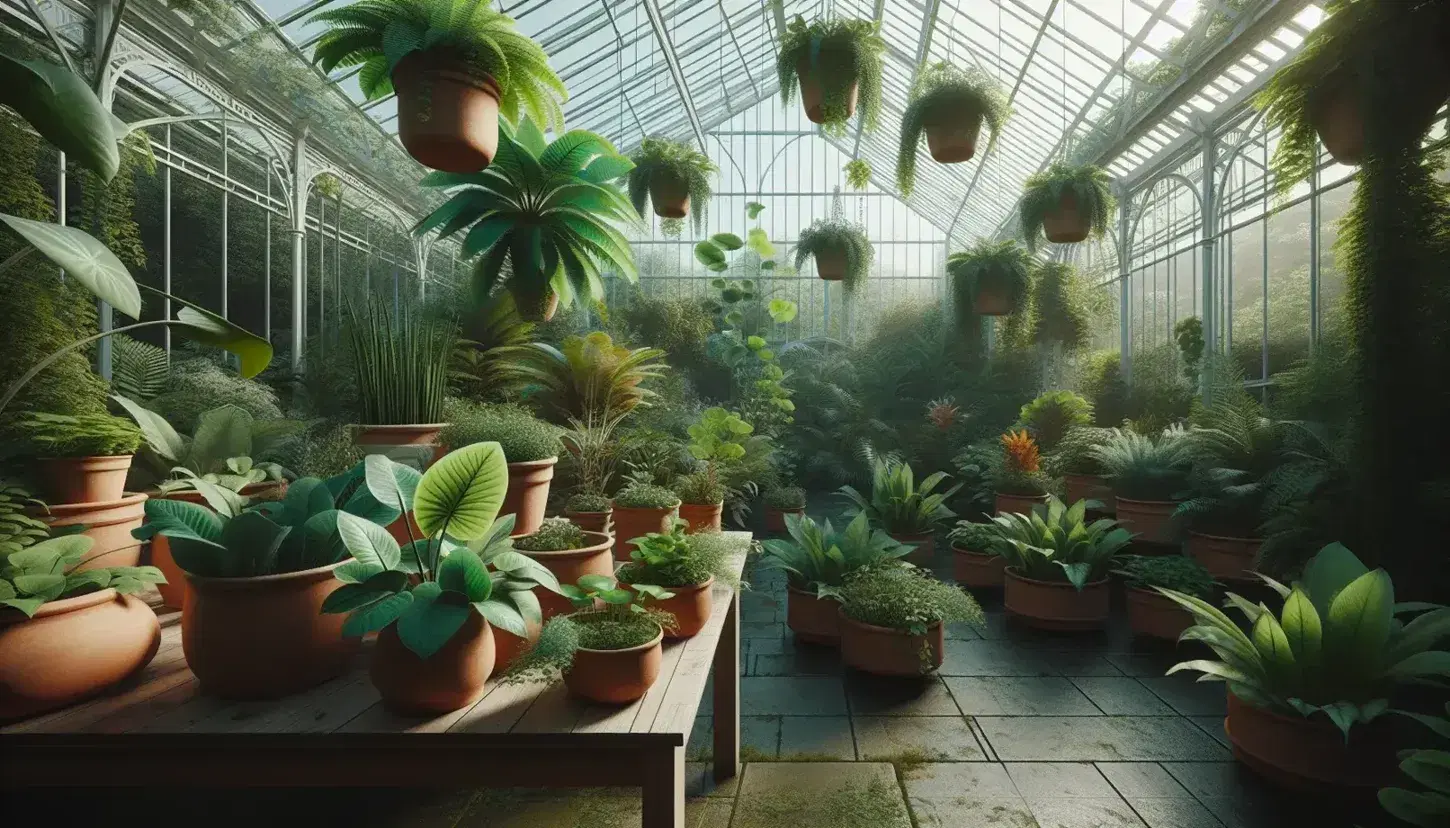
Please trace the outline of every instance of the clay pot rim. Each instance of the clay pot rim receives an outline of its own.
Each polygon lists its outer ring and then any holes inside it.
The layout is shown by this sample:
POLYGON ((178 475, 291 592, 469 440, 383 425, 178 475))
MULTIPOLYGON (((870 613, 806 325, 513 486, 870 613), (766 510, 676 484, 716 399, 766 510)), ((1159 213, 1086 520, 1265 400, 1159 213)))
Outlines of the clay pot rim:
MULTIPOLYGON (((661 588, 675 593, 675 597, 681 597, 681 592, 692 594, 709 589, 715 582, 715 576, 711 575, 707 580, 698 584, 681 586, 668 586, 660 584, 661 588)), ((633 586, 625 582, 621 582, 628 586, 633 586)))
POLYGON ((36 458, 41 462, 52 463, 76 463, 83 464, 88 463, 99 464, 106 461, 114 462, 122 458, 131 459, 135 458, 135 452, 123 454, 107 455, 86 455, 74 457, 67 456, 45 457, 36 458))
POLYGON ((1042 581, 1026 577, 1018 574, 1017 567, 1009 566, 1004 568, 1005 574, 1011 578, 1031 585, 1049 588, 1068 589, 1078 593, 1084 592, 1091 588, 1109 586, 1111 577, 1104 577, 1098 580, 1087 582, 1080 591, 1069 582, 1056 582, 1042 581))
POLYGON ((1260 544, 1264 542, 1264 538, 1243 537, 1216 535, 1189 530, 1189 535, 1217 541, 1228 541, 1247 544, 1260 544))
MULTIPOLYGON (((539 551, 531 551, 520 549, 514 549, 519 553, 541 561, 556 560, 567 560, 573 558, 590 556, 610 550, 613 544, 613 540, 607 533, 581 530, 587 538, 601 538, 600 542, 582 548, 567 550, 539 551)), ((529 535, 521 535, 515 537, 526 537, 529 535)))
POLYGON ((1176 507, 1184 501, 1177 500, 1149 500, 1129 498, 1115 495, 1115 500, 1122 503, 1139 504, 1155 506, 1169 506, 1176 507))
POLYGON ((723 507, 723 498, 721 501, 712 503, 693 503, 681 500, 678 506, 695 506, 705 508, 718 508, 723 507))
POLYGON ((57 616, 86 609, 108 603, 121 597, 114 588, 105 588, 91 593, 47 602, 41 605, 33 616, 27 617, 19 611, 8 607, 0 609, 0 625, 19 625, 49 617, 57 616))
POLYGON ((351 561, 351 557, 336 563, 306 570, 260 576, 244 577, 219 577, 194 575, 182 569, 184 577, 194 586, 205 586, 226 589, 242 590, 290 581, 320 580, 323 575, 330 576, 335 569, 351 561))
POLYGON ((611 510, 617 512, 621 511, 642 513, 646 512, 655 513, 662 513, 672 511, 678 508, 683 503, 678 499, 672 506, 664 507, 636 507, 622 506, 611 500, 611 510))
POLYGON ((849 624, 873 633, 895 635, 906 637, 921 637, 931 635, 933 630, 941 627, 942 622, 938 620, 928 625, 926 633, 913 633, 907 630, 878 626, 850 618, 845 612, 844 605, 838 608, 837 613, 839 621, 844 624, 849 624))
POLYGON ((390 424, 349 423, 347 427, 356 430, 397 431, 406 431, 432 429, 442 430, 451 424, 443 421, 442 423, 390 424))
POLYGON ((140 505, 148 499, 149 495, 143 492, 125 492, 123 497, 118 500, 59 504, 55 503, 47 504, 46 510, 33 507, 27 509, 27 514, 57 517, 74 514, 85 511, 98 511, 140 505))
MULTIPOLYGON (((642 652, 662 646, 664 635, 663 628, 656 624, 657 633, 653 639, 643 644, 628 648, 616 649, 597 649, 579 646, 578 651, 594 654, 617 655, 632 654, 642 652)), ((580 614, 575 612, 571 617, 580 614)))
POLYGON ((525 470, 530 470, 544 468, 554 466, 558 461, 558 455, 540 460, 512 462, 505 463, 510 469, 525 470))
MULTIPOLYGON (((1289 715, 1267 708, 1259 707, 1239 697, 1226 687, 1226 694, 1230 708, 1227 715, 1232 715, 1234 706, 1250 709, 1252 713, 1274 719, 1286 724, 1302 728, 1333 732, 1337 737, 1341 735, 1339 730, 1327 717, 1315 718, 1289 715)), ((1366 724, 1360 723, 1358 726, 1367 730, 1376 728, 1383 730, 1387 722, 1385 718, 1378 718, 1366 724)))

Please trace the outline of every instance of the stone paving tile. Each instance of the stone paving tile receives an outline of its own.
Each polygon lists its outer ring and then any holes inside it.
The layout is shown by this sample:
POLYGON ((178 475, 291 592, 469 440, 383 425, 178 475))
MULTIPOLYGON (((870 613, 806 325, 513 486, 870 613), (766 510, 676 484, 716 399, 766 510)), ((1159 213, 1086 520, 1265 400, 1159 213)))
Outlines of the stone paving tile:
POLYGON ((1094 765, 1118 793, 1126 798, 1180 798, 1191 797, 1190 793, 1160 764, 1152 762, 1099 762, 1094 765))
POLYGON ((713 776, 712 764, 705 762, 686 762, 686 796, 692 798, 706 797, 732 799, 737 795, 740 777, 739 773, 722 784, 717 784, 713 776))
POLYGON ((1144 823, 1133 810, 1127 802, 1115 797, 1099 799, 1058 799, 1028 800, 1029 807, 1039 826, 1046 828, 1144 828, 1144 823))
POLYGON ((853 671, 846 674, 845 685, 852 713, 857 715, 924 716, 953 716, 961 712, 939 676, 930 676, 918 679, 873 676, 853 671))
POLYGON ((971 763, 925 764, 906 777, 904 782, 913 813, 921 828, 1038 828, 1038 823, 1001 764, 975 762, 971 763))
MULTIPOLYGON (((740 744, 743 755, 758 758, 774 758, 778 753, 780 737, 780 716, 762 716, 742 715, 740 725, 740 744)), ((710 717, 698 716, 692 729, 686 750, 687 759, 694 761, 704 761, 713 757, 713 725, 710 717)))
POLYGON ((1102 657, 1116 667, 1125 675, 1137 677, 1162 677, 1175 664, 1183 660, 1171 651, 1161 651, 1157 652, 1107 653, 1102 657))
POLYGON ((1139 679, 1145 686, 1171 706, 1176 711, 1186 716, 1226 715, 1226 685, 1222 682, 1198 682, 1192 675, 1180 673, 1175 675, 1139 679))
POLYGON ((1191 716, 1187 718, 1197 726, 1225 746, 1232 748, 1225 727, 1224 716, 1220 715, 1212 716, 1191 716))
POLYGON ((1110 782, 1091 762, 1008 762, 1003 765, 1020 794, 1030 802, 1035 799, 1068 798, 1113 798, 1119 795, 1110 782))
MULTIPOLYGON (((1224 828, 1224 824, 1202 804, 1190 797, 1175 798, 1131 798, 1126 801, 1149 828, 1224 828)), ((1240 828, 1236 825, 1230 828, 1240 828)))
POLYGON ((837 651, 819 647, 792 647, 779 654, 760 654, 751 656, 752 666, 749 674, 755 676, 802 676, 839 675, 844 671, 837 651))
POLYGON ((781 718, 779 759, 794 761, 819 761, 822 757, 849 761, 857 759, 851 718, 843 716, 785 716, 781 718))
POLYGON ((1042 716, 1004 717, 978 716, 976 721, 992 748, 1003 761, 1212 761, 1229 759, 1229 752, 1195 726, 1183 719, 1163 717, 1046 717, 1042 716))
POLYGON ((936 717, 858 716, 853 718, 856 734, 857 753, 865 760, 892 761, 904 758, 916 761, 982 761, 987 758, 964 717, 936 717))
POLYGON ((745 677, 740 680, 740 703, 742 715, 807 715, 838 716, 848 714, 842 678, 833 677, 745 677))
POLYGON ((1100 676, 1119 676, 1122 672, 1102 655, 1084 650, 1056 650, 1054 651, 1041 651, 1040 656, 1054 670, 1053 674, 1067 677, 1100 676))
POLYGON ((1072 679, 1073 684, 1107 715, 1173 716, 1177 714, 1171 707, 1133 677, 1077 677, 1072 679))
POLYGON ((948 624, 945 633, 945 637, 949 639, 970 640, 976 640, 984 637, 976 626, 961 621, 956 623, 948 624))
POLYGON ((1101 711, 1066 678, 1044 677, 948 677, 944 681, 963 714, 977 716, 1055 715, 1065 716, 1101 716, 1101 711))
POLYGON ((944 664, 938 672, 944 676, 1048 676, 1057 675, 1056 670, 1035 651, 1023 649, 1007 642, 987 640, 946 640, 944 651, 944 664))
POLYGON ((870 825, 874 828, 911 828, 911 821, 893 766, 883 763, 852 762, 848 763, 754 763, 746 766, 730 828, 841 828, 842 824, 870 825))
POLYGON ((741 638, 746 639, 781 639, 785 633, 784 623, 768 622, 753 622, 741 621, 741 638))
POLYGON ((779 655, 786 651, 788 645, 784 637, 779 639, 758 639, 742 640, 742 646, 748 645, 750 656, 771 655, 779 655))
MULTIPOLYGON (((506 789, 495 791, 481 791, 471 804, 470 809, 457 824, 457 828, 638 828, 642 825, 640 797, 636 789, 583 789, 575 791, 506 789)), ((733 799, 695 798, 686 801, 684 824, 688 828, 728 828, 734 804, 733 799)), ((389 823, 369 822, 364 824, 381 826, 389 823)))
MULTIPOLYGON (((1225 825, 1231 828, 1281 828, 1294 824, 1307 824, 1290 817, 1292 802, 1288 796, 1269 787, 1266 783, 1235 762, 1164 762, 1163 767, 1197 799, 1202 805, 1225 825)), ((1304 816, 1301 812, 1295 816, 1300 820, 1304 816)))

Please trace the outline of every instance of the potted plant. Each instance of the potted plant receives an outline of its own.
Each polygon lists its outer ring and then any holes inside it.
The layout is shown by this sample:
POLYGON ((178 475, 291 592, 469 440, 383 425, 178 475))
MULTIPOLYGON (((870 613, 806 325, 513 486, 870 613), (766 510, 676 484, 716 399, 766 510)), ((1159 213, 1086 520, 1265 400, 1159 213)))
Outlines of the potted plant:
MULTIPOLYGON (((0 721, 26 717, 69 705, 101 692, 141 670, 151 661, 160 646, 160 627, 156 615, 136 594, 165 578, 154 566, 83 567, 93 546, 92 538, 75 534, 47 537, 44 528, 6 543, 20 548, 7 554, 0 570, 0 721)), ((23 513, 16 507, 12 516, 22 519, 23 513)))
POLYGON ((1169 590, 1159 590, 1192 614, 1196 623, 1187 634, 1207 644, 1220 659, 1182 662, 1168 672, 1192 670, 1227 681, 1228 709, 1225 727, 1237 759, 1264 776, 1297 787, 1324 790, 1378 787, 1393 779, 1396 740, 1383 716, 1399 688, 1444 677, 1445 652, 1433 649, 1450 635, 1450 609, 1417 603, 1395 605, 1393 583, 1384 569, 1369 570, 1346 548, 1338 543, 1325 546, 1306 565, 1301 579, 1289 586, 1259 575, 1284 600, 1279 614, 1229 592, 1228 604, 1242 612, 1251 624, 1248 633, 1220 610, 1197 598, 1169 590), (1404 623, 1397 616, 1414 614, 1404 623))
POLYGON ((961 488, 960 484, 940 493, 934 490, 949 476, 944 472, 937 472, 924 479, 918 488, 910 464, 877 460, 873 467, 871 498, 866 498, 852 486, 844 486, 837 492, 852 504, 856 513, 866 515, 873 525, 881 526, 894 540, 915 547, 910 559, 926 562, 932 561, 934 550, 934 532, 943 523, 957 516, 944 503, 961 488))
POLYGON ((1080 243, 1090 236, 1101 239, 1113 218, 1116 202, 1110 190, 1110 178, 1104 169, 1090 165, 1076 167, 1060 162, 1053 162, 1047 169, 1029 177, 1024 186, 1024 193, 1019 206, 1019 217, 1024 240, 1029 250, 1036 250, 1041 235, 1054 244, 1080 243))
POLYGON ((1092 425, 1093 405, 1079 394, 1065 390, 1046 391, 1021 407, 1018 416, 1018 425, 1027 430, 1037 443, 1042 453, 1049 455, 1057 450, 1061 441, 1074 429, 1092 425))
POLYGON ((686 535, 684 521, 677 520, 669 533, 654 533, 636 539, 630 562, 623 565, 616 573, 620 583, 631 586, 637 582, 664 588, 672 593, 671 597, 659 600, 658 608, 674 617, 676 626, 665 634, 670 638, 688 638, 697 634, 709 619, 713 606, 711 588, 718 580, 733 590, 739 588, 738 579, 730 564, 731 555, 749 542, 722 533, 686 535))
POLYGON ((485 4, 468 0, 362 0, 346 7, 320 12, 309 22, 328 25, 315 45, 314 60, 326 72, 359 65, 358 84, 367 101, 397 93, 398 137, 411 156, 426 166, 455 173, 474 173, 489 165, 497 153, 500 115, 514 123, 523 113, 556 126, 564 124, 561 103, 568 95, 539 45, 516 30, 514 20, 485 4))
MULTIPOLYGON (((1384 810, 1401 820, 1419 828, 1436 828, 1450 822, 1450 779, 1443 773, 1450 761, 1450 753, 1444 750, 1412 749, 1401 753, 1399 767, 1403 776, 1411 778, 1429 790, 1417 791, 1398 787, 1384 788, 1379 791, 1377 797, 1384 810)), ((1444 718, 1416 714, 1417 719, 1442 738, 1450 739, 1450 702, 1446 702, 1444 718)))
MULTIPOLYGON (((612 552, 613 540, 608 534, 596 531, 587 531, 566 518, 547 518, 535 532, 514 538, 514 547, 545 566, 561 584, 577 582, 586 575, 613 576, 615 571, 614 557, 612 552)), ((565 595, 548 589, 540 588, 535 590, 545 619, 570 612, 573 605, 565 595)))
POLYGON ((478 404, 459 400, 450 405, 447 410, 449 423, 440 434, 443 445, 470 445, 481 442, 497 442, 501 447, 507 460, 508 487, 500 514, 515 516, 514 530, 517 535, 535 532, 543 521, 555 468, 562 445, 561 438, 562 430, 537 418, 525 408, 509 404, 478 404))
POLYGON ((1174 543, 1178 535, 1172 518, 1188 487, 1191 457, 1180 430, 1169 430, 1155 438, 1131 431, 1115 429, 1109 441, 1093 450, 1093 455, 1101 466, 1114 492, 1116 517, 1134 533, 1136 541, 1164 545, 1174 543))
POLYGON ((1115 521, 1106 518, 1086 523, 1086 502, 1080 501, 1069 507, 1055 497, 1049 497, 1046 506, 1027 514, 1005 514, 992 518, 999 535, 992 548, 1006 560, 1005 575, 1004 608, 1011 614, 1041 629, 1072 631, 1099 628, 1106 622, 1110 609, 1109 573, 1115 555, 1127 546, 1132 536, 1115 521))
POLYGON ((1054 451, 1044 458, 1044 465, 1050 475, 1063 478, 1067 502, 1072 503, 1082 500, 1096 501, 1101 504, 1097 509, 1109 513, 1115 510, 1115 496, 1104 475, 1102 466, 1093 451, 1106 444, 1114 437, 1112 430, 1083 425, 1071 427, 1057 444, 1054 451))
POLYGON ((360 423, 353 426, 355 442, 367 452, 384 454, 422 470, 435 459, 440 433, 446 424, 442 422, 451 355, 458 339, 455 325, 426 317, 413 308, 396 309, 379 299, 368 299, 362 308, 348 303, 346 331, 351 346, 360 406, 360 423))
POLYGON ((799 14, 788 24, 782 34, 777 60, 777 71, 783 104, 790 105, 798 87, 808 120, 824 126, 831 134, 844 135, 846 123, 860 104, 862 129, 869 133, 876 125, 882 101, 882 54, 887 50, 876 23, 866 20, 835 18, 814 21, 808 25, 799 14))
POLYGON ((612 504, 608 496, 600 492, 576 491, 567 497, 564 503, 564 516, 585 531, 613 535, 612 504))
POLYGON ((840 644, 843 663, 867 673, 888 676, 920 676, 938 669, 943 664, 945 624, 967 622, 979 627, 983 624, 982 611, 972 596, 956 587, 937 580, 927 572, 916 567, 887 565, 860 569, 850 575, 840 589, 840 644))
POLYGON ((663 218, 682 219, 691 214, 696 234, 703 232, 712 193, 710 177, 719 170, 705 154, 691 144, 662 137, 647 137, 631 159, 634 165, 628 176, 628 187, 631 202, 639 215, 644 217, 646 201, 651 202, 656 215, 663 218))
POLYGON ((553 682, 561 676, 568 691, 574 696, 604 704, 624 704, 642 698, 658 677, 661 667, 663 634, 675 624, 670 614, 644 605, 646 601, 669 599, 672 593, 646 584, 633 584, 630 589, 621 588, 611 576, 587 575, 576 585, 562 584, 561 591, 573 601, 577 612, 550 618, 539 640, 503 677, 504 682, 553 682))
POLYGON ((1005 560, 993 550, 997 534, 994 524, 964 521, 957 523, 948 536, 953 556, 953 568, 954 580, 960 585, 977 588, 1003 588, 1005 560))
POLYGON ((500 285, 512 294, 520 317, 531 322, 551 320, 560 303, 570 307, 576 297, 587 303, 604 300, 603 272, 634 282, 638 276, 630 244, 617 227, 637 220, 637 214, 614 181, 630 172, 631 164, 601 135, 574 129, 547 143, 537 124, 526 118, 515 128, 504 122, 499 131, 499 158, 505 161, 473 175, 433 172, 420 182, 423 187, 448 190, 452 197, 415 225, 414 232, 421 237, 438 227, 440 240, 467 230, 462 250, 464 259, 475 259, 470 286, 473 296, 488 296, 500 285))
POLYGON ((848 293, 854 292, 869 276, 874 250, 861 226, 849 222, 841 215, 833 215, 832 219, 818 219, 802 231, 795 250, 795 266, 799 271, 807 259, 814 258, 819 278, 828 281, 841 281, 848 293))
POLYGON ((954 305, 959 309, 961 317, 969 307, 972 314, 998 316, 1020 313, 1026 308, 1031 286, 1031 274, 1034 263, 1031 253, 1014 240, 1007 240, 997 243, 982 240, 967 250, 951 254, 948 258, 946 268, 950 278, 954 305))
POLYGON ((962 69, 948 62, 936 62, 918 73, 902 118, 896 173, 898 187, 903 196, 910 196, 914 189, 917 158, 921 137, 924 131, 932 158, 939 163, 963 163, 974 158, 981 126, 985 123, 990 131, 989 151, 1010 116, 1011 108, 995 79, 975 67, 962 69))
POLYGON ((1024 430, 1006 432, 1001 438, 1003 461, 996 469, 995 486, 995 512, 999 515, 1013 513, 1028 514, 1037 505, 1046 502, 1051 486, 1051 481, 1041 469, 1040 453, 1035 440, 1024 430))
POLYGON ((807 517, 787 514, 784 519, 790 540, 768 539, 762 542, 767 564, 786 571, 788 581, 787 624, 798 641, 833 646, 838 646, 840 635, 836 600, 847 576, 858 570, 896 561, 909 553, 912 547, 900 543, 879 529, 872 529, 866 513, 858 513, 843 531, 837 532, 828 520, 820 524, 807 517))
POLYGON ((775 534, 786 534, 786 522, 786 516, 793 515, 799 518, 805 516, 806 492, 798 486, 778 486, 766 490, 762 497, 765 507, 765 523, 766 531, 775 534))
POLYGON ((1163 596, 1157 589, 1172 590, 1208 602, 1214 599, 1218 585, 1208 571, 1192 558, 1181 555, 1152 556, 1124 555, 1117 559, 1114 573, 1124 578, 1129 625, 1134 634, 1175 642, 1194 623, 1192 616, 1171 600, 1163 596))
POLYGON ((668 533, 671 529, 673 520, 680 503, 679 497, 670 489, 651 483, 647 472, 630 482, 615 495, 611 503, 615 528, 613 547, 615 560, 628 561, 634 540, 652 533, 668 533))
POLYGON ((723 506, 727 490, 721 478, 722 466, 738 461, 746 455, 745 440, 755 429, 737 414, 717 406, 706 409, 687 430, 690 440, 685 449, 701 466, 698 470, 676 481, 673 487, 681 501, 680 517, 687 522, 690 532, 720 531, 723 506))
MULTIPOLYGON (((583 419, 570 418, 572 428, 564 436, 565 446, 573 463, 574 490, 565 501, 564 515, 584 530, 612 534, 613 528, 611 502, 606 492, 614 475, 620 453, 618 441, 614 437, 614 431, 626 414, 600 412, 593 406, 586 406, 583 419)), ((578 579, 565 579, 571 583, 578 579)))

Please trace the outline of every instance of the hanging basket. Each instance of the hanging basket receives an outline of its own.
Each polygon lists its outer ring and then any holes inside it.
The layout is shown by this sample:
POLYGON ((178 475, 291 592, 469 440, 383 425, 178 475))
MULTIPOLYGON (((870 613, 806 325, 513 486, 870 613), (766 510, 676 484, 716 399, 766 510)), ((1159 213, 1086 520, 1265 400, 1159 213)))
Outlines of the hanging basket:
POLYGON ((980 108, 974 106, 958 107, 939 107, 925 127, 928 148, 933 159, 939 163, 950 164, 967 162, 974 157, 983 119, 980 108))
POLYGON ((688 183, 685 179, 666 171, 658 171, 650 176, 649 189, 651 203, 655 214, 661 218, 676 219, 684 218, 689 215, 690 203, 688 183))
POLYGON ((1006 316, 1016 311, 1011 293, 1009 279, 999 274, 985 273, 978 280, 977 288, 973 300, 973 309, 976 314, 988 316, 1006 316))
POLYGON ((817 252, 814 256, 819 278, 825 281, 841 281, 845 279, 848 267, 848 256, 845 248, 829 248, 817 252))
POLYGON ((522 285, 511 279, 507 287, 514 299, 518 314, 521 319, 528 322, 547 322, 553 318, 557 310, 559 302, 558 294, 548 287, 540 289, 530 285, 522 285))
POLYGON ((470 73, 466 64, 441 60, 425 51, 411 53, 398 63, 392 74, 393 85, 397 94, 399 139, 411 156, 425 166, 442 171, 460 173, 477 172, 490 164, 498 147, 499 88, 493 79, 470 73))
MULTIPOLYGON (((1337 163, 1354 166, 1363 162, 1366 148, 1366 124, 1361 85, 1353 75, 1340 73, 1327 78, 1311 95, 1307 105, 1309 119, 1326 150, 1337 163)), ((1425 74, 1413 80, 1413 92, 1422 93, 1409 100, 1405 121, 1422 137, 1433 122, 1436 114, 1450 95, 1450 62, 1441 55, 1431 55, 1425 62, 1425 74)))
MULTIPOLYGON (((808 58, 803 57, 797 61, 797 72, 802 102, 807 118, 812 122, 818 124, 826 123, 825 103, 826 91, 819 72, 819 67, 812 67, 808 58)), ((845 95, 845 118, 849 119, 855 112, 859 95, 859 79, 853 78, 850 83, 845 95)))
POLYGON ((1069 190, 1064 190, 1056 206, 1046 212, 1043 217, 1043 231, 1048 241, 1057 244, 1069 244, 1082 242, 1088 237, 1090 229, 1089 217, 1081 211, 1077 197, 1069 190))

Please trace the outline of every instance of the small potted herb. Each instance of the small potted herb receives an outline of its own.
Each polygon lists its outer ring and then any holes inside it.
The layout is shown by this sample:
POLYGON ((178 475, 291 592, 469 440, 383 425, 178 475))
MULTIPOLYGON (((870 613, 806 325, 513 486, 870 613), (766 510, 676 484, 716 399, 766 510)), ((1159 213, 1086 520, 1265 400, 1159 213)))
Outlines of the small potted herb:
POLYGON ((843 216, 833 215, 832 219, 818 219, 802 231, 795 252, 795 266, 799 271, 807 259, 814 258, 819 279, 829 281, 841 281, 847 292, 854 292, 869 276, 874 250, 861 226, 850 223, 843 216))
POLYGON ((1180 555, 1152 556, 1126 555, 1118 558, 1113 573, 1123 577, 1126 587, 1126 603, 1130 627, 1134 634, 1176 642, 1182 633, 1194 623, 1192 616, 1170 599, 1161 594, 1157 589, 1170 590, 1211 602, 1216 594, 1217 584, 1207 570, 1192 558, 1180 555))
MULTIPOLYGON (((620 452, 620 445, 613 437, 614 429, 620 420, 618 416, 601 415, 593 411, 584 411, 585 420, 570 417, 573 428, 564 435, 564 443, 573 462, 575 488, 565 501, 564 515, 586 531, 612 533, 612 507, 606 492, 614 475, 620 452)), ((576 579, 565 579, 571 583, 576 579)))
POLYGON ((642 141, 641 148, 631 159, 635 165, 628 175, 629 196, 636 212, 644 217, 646 201, 651 203, 656 216, 669 219, 682 219, 691 214, 696 234, 703 232, 712 193, 710 177, 719 170, 705 154, 691 144, 660 137, 647 137, 642 141))
POLYGON ((1046 501, 1052 482, 1042 470, 1040 454, 1036 441, 1024 430, 1008 432, 1001 437, 1003 461, 996 470, 995 487, 995 512, 999 515, 1011 513, 1029 514, 1034 507, 1046 501))
POLYGON ((698 420, 687 428, 690 440, 686 447, 691 456, 703 466, 699 470, 676 481, 673 488, 681 500, 680 517, 687 522, 690 532, 721 530, 722 511, 727 489, 721 478, 722 466, 738 461, 746 455, 744 441, 754 431, 753 426, 738 415, 720 407, 712 407, 702 412, 698 420))
POLYGON ((1182 432, 1170 430, 1155 438, 1129 431, 1115 429, 1110 440, 1092 451, 1114 491, 1116 515, 1123 525, 1135 533, 1135 541, 1163 545, 1174 544, 1178 534, 1172 517, 1188 491, 1192 458, 1189 444, 1181 439, 1182 432))
POLYGON ((671 531, 673 518, 680 504, 680 498, 668 488, 654 484, 642 474, 629 483, 614 496, 612 504, 615 533, 613 544, 615 560, 629 561, 634 539, 653 533, 667 533, 671 531))
POLYGON ((618 579, 625 584, 645 583, 668 589, 673 596, 659 601, 658 608, 675 617, 675 629, 667 633, 668 638, 687 638, 699 633, 709 619, 713 605, 711 588, 717 580, 734 589, 739 589, 738 579, 731 567, 731 556, 748 546, 748 541, 719 533, 704 535, 687 535, 682 521, 676 521, 670 533, 655 533, 636 539, 630 562, 618 569, 618 579))
MULTIPOLYGON (((586 575, 613 576, 615 571, 611 537, 604 532, 587 531, 566 518, 546 518, 535 532, 514 538, 514 548, 542 564, 552 572, 561 584, 577 582, 586 575)), ((535 590, 545 619, 571 611, 572 605, 568 598, 551 590, 541 588, 535 590)))
POLYGON ((917 485, 910 465, 877 460, 873 468, 873 485, 869 500, 851 486, 843 486, 838 492, 853 505, 857 513, 866 514, 872 523, 883 528, 895 540, 915 547, 911 559, 930 563, 934 552, 934 533, 941 524, 957 516, 944 503, 961 488, 960 484, 940 493, 934 490, 949 476, 943 472, 935 472, 917 485))
POLYGON ((844 663, 864 672, 888 676, 920 676, 940 668, 943 663, 945 624, 964 622, 979 626, 983 623, 982 611, 972 596, 956 587, 937 580, 924 570, 907 566, 879 566, 859 570, 848 577, 840 589, 840 646, 844 663))
POLYGON ((926 67, 918 74, 902 119, 896 174, 898 187, 904 196, 911 195, 915 185, 916 166, 921 136, 925 133, 932 158, 939 163, 964 163, 974 157, 981 126, 985 123, 991 133, 989 150, 1011 114, 1011 108, 995 79, 975 67, 962 69, 948 62, 938 62, 926 67))
POLYGON ((1115 510, 1115 497, 1094 450, 1108 443, 1113 437, 1112 430, 1088 426, 1075 426, 1068 430, 1052 452, 1044 458, 1044 465, 1050 474, 1063 479, 1068 504, 1083 500, 1096 501, 1101 505, 1094 508, 1112 514, 1115 510))
POLYGON ((798 87, 808 120, 826 127, 828 132, 844 135, 846 123, 855 112, 859 99, 863 130, 869 132, 875 127, 882 103, 882 56, 887 48, 876 23, 866 20, 840 18, 818 19, 809 24, 799 15, 788 23, 782 35, 777 60, 778 79, 783 103, 789 106, 798 87))
POLYGON ((763 496, 765 508, 765 525, 767 532, 784 535, 787 531, 785 521, 787 515, 794 515, 798 518, 805 515, 806 492, 798 486, 779 486, 767 490, 763 496))
POLYGON ((613 528, 612 519, 612 505, 609 497, 601 493, 588 491, 576 491, 568 496, 564 503, 564 516, 584 530, 612 535, 613 528))
POLYGON ((1034 260, 1030 252, 1013 239, 997 243, 982 240, 967 250, 951 254, 945 267, 951 280, 953 302, 960 320, 976 315, 1002 316, 1019 313, 1026 309, 1029 297, 1034 260))
POLYGON ((1055 161, 1047 169, 1028 178, 1024 186, 1025 191, 1018 209, 1023 236, 1029 250, 1036 250, 1041 234, 1054 244, 1080 243, 1090 236, 1101 239, 1112 219, 1116 203, 1110 189, 1110 178, 1104 170, 1093 165, 1075 167, 1055 161))
POLYGON ((993 550, 998 534, 994 525, 960 520, 948 536, 953 556, 954 579, 958 584, 976 588, 1001 588, 1004 583, 1005 560, 993 550))
POLYGON ((449 424, 440 435, 443 445, 470 445, 483 442, 497 442, 503 450, 508 467, 508 486, 500 515, 515 515, 515 534, 526 534, 536 531, 544 519, 550 488, 559 454, 562 449, 561 429, 539 419, 522 407, 509 404, 488 405, 456 400, 445 409, 449 424))

